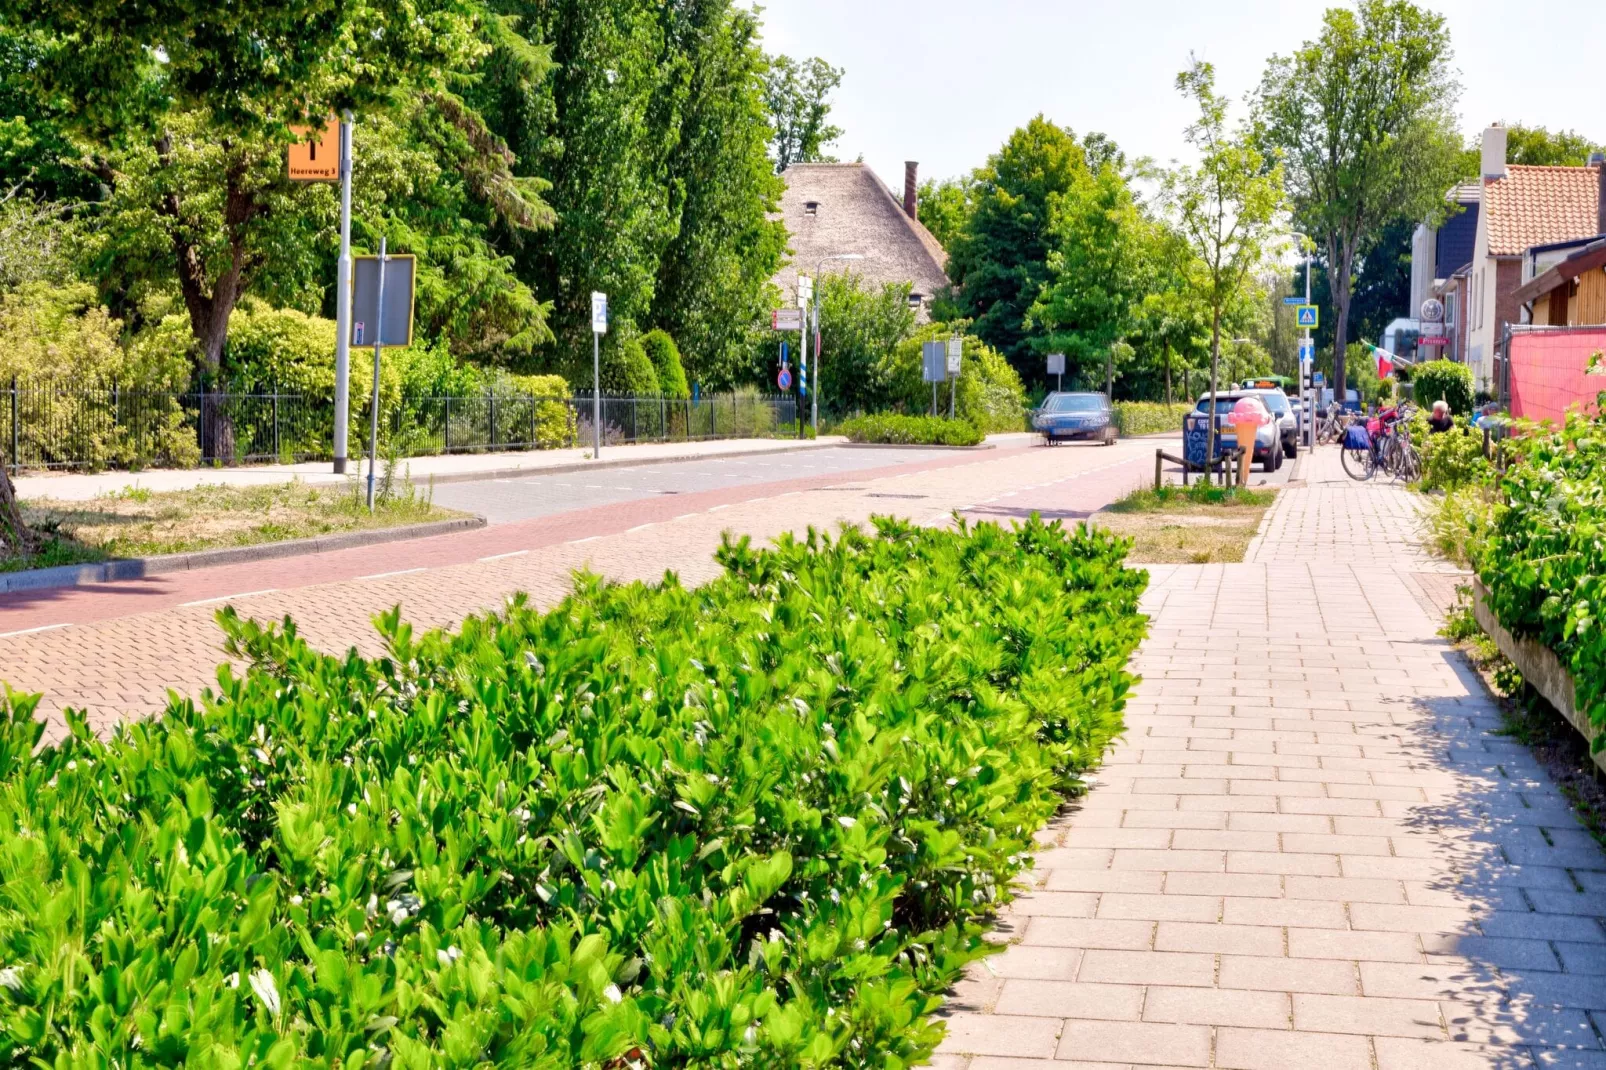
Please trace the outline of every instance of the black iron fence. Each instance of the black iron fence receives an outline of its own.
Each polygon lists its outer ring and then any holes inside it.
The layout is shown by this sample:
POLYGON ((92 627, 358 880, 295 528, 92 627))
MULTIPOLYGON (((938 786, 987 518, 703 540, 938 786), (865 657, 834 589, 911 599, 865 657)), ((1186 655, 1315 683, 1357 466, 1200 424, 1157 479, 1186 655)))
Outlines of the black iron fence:
MULTIPOLYGON (((311 461, 331 458, 335 409, 332 396, 267 391, 195 390, 181 392, 46 382, 13 381, 6 386, 0 408, 0 445, 9 469, 155 467, 311 461)), ((592 444, 592 396, 546 397, 501 392, 455 397, 404 395, 381 399, 379 438, 381 451, 388 456, 560 448, 592 444)), ((600 403, 603 444, 788 436, 799 433, 797 398, 739 392, 686 399, 603 396, 600 403)), ((354 397, 348 417, 348 453, 354 457, 366 452, 369 435, 369 399, 354 397)))

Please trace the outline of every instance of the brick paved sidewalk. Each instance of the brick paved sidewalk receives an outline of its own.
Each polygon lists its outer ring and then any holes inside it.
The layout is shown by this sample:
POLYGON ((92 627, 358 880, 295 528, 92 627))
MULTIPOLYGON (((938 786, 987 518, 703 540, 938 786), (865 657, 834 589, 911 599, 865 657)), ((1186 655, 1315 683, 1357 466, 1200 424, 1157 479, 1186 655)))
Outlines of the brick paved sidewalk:
POLYGON ((1458 656, 1435 634, 1440 613, 1418 579, 1425 573, 1453 580, 1415 544, 1417 508, 1408 490, 1344 480, 1331 448, 1314 456, 1306 487, 1282 493, 1250 561, 1240 565, 1155 567, 1146 605, 1154 624, 1135 667, 1145 678, 1128 710, 1128 728, 1085 800, 1045 832, 1031 891, 1015 903, 1000 930, 1010 947, 974 970, 959 992, 937 1065, 941 1070, 1057 1070, 1123 1067, 1361 1070, 1606 1067, 1606 859, 1525 748, 1496 734, 1499 712, 1458 656))

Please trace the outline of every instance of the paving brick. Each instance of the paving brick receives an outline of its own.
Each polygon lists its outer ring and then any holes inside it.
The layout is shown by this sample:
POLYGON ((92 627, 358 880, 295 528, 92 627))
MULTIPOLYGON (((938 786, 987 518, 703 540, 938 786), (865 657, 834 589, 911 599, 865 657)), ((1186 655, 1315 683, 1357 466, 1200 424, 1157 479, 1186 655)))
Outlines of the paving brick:
POLYGON ((1292 926, 1339 929, 1348 927, 1342 903, 1307 899, 1275 898, 1227 897, 1224 902, 1221 920, 1229 924, 1264 926, 1292 926))
POLYGON ((1057 1049, 1062 1058, 1084 1058, 1092 1054, 1101 1060, 1181 1067, 1204 1067, 1209 1065, 1210 1049, 1210 1029, 1204 1026, 1146 1023, 1117 1023, 1073 1020, 1066 1022, 1057 1049))
POLYGON ((1209 986, 1214 982, 1215 956, 1208 954, 1149 951, 1127 951, 1094 949, 1086 951, 1076 979, 1084 982, 1118 984, 1155 984, 1209 986))
POLYGON ((1222 989, 1244 989, 1280 992, 1306 992, 1345 995, 1359 994, 1354 965, 1347 960, 1225 954, 1220 957, 1218 984, 1222 989))
POLYGON ((1225 1070, 1292 1070, 1296 1068, 1319 1067, 1323 1070, 1373 1070, 1367 1038, 1352 1035, 1315 1033, 1289 1030, 1244 1029, 1227 1027, 1218 1029, 1216 1041, 1216 1066, 1225 1070))
POLYGON ((1440 1040, 1426 1040, 1391 1037, 1376 1037, 1374 1043, 1377 1059, 1377 1070, 1532 1070, 1534 1065, 1527 1051, 1509 1047, 1452 1043, 1440 1040))
POLYGON ((1219 896, 1177 894, 1169 889, 1165 895, 1133 895, 1121 893, 1107 893, 1101 897, 1098 908, 1098 917, 1102 919, 1135 919, 1165 921, 1187 921, 1214 922, 1220 919, 1223 902, 1219 896))
POLYGON ((997 1055, 1046 1059, 1053 1056, 1058 1046, 1061 1022, 1057 1019, 989 1014, 961 1013, 946 1019, 947 1033, 943 1046, 944 1051, 965 1054, 997 1055))
POLYGON ((995 1013, 1002 1015, 1019 1015, 1036 1017, 1123 1020, 1138 1021, 1144 1002, 1144 988, 1139 985, 1116 985, 1036 980, 1010 980, 1005 982, 996 1003, 995 1013))
POLYGON ((1158 924, 1154 945, 1156 950, 1217 953, 1238 953, 1252 955, 1274 955, 1282 953, 1284 946, 1283 930, 1279 928, 1267 926, 1230 925, 1163 921, 1158 924))
POLYGON ((1026 946, 1041 946, 1127 950, 1142 950, 1151 947, 1155 922, 1146 920, 1116 919, 1084 919, 1053 917, 1035 917, 1022 940, 1026 946))
POLYGON ((1369 932, 1290 928, 1287 932, 1289 957, 1302 958, 1421 962, 1424 956, 1418 939, 1414 934, 1394 932, 1369 932))
POLYGON ((1197 1024, 1275 1029, 1289 1028, 1291 1024, 1290 996, 1281 992, 1179 987, 1150 985, 1143 1007, 1143 1020, 1153 1022, 1197 1024))
POLYGON ((1438 1004, 1432 1001, 1359 996, 1339 996, 1298 993, 1292 996, 1295 1028, 1306 1031, 1442 1039, 1445 1035, 1438 1004))

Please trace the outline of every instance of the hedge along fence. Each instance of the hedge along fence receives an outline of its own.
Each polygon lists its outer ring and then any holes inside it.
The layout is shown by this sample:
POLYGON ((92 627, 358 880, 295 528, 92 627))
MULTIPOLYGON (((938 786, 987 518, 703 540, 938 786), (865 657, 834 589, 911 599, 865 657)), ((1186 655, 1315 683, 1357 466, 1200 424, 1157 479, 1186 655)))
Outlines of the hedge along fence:
POLYGON ((754 551, 745 540, 721 548, 725 576, 695 591, 677 584, 615 586, 581 576, 571 597, 544 615, 519 599, 450 633, 415 635, 394 610, 379 620, 386 656, 319 655, 295 633, 219 614, 244 675, 220 668, 218 691, 98 740, 75 713, 69 739, 41 749, 33 699, 8 695, 0 742, 1 1042, 14 1065, 459 1066, 484 1063, 544 1068, 800 1066, 907 1067, 928 1056, 942 1031, 929 1017, 965 964, 986 953, 983 929, 1032 853, 1032 837, 1120 728, 1146 573, 1124 569, 1125 543, 1104 533, 1033 522, 1010 532, 990 524, 940 532, 893 521, 754 551))
POLYGON ((1180 434, 1184 416, 1192 407, 1185 404, 1166 405, 1160 402, 1146 402, 1118 401, 1113 404, 1115 422, 1121 435, 1128 437, 1170 432, 1180 434))
POLYGON ((1553 651, 1577 681, 1577 709, 1598 728, 1606 727, 1606 552, 1599 533, 1606 527, 1606 420, 1572 414, 1560 432, 1519 435, 1505 441, 1509 462, 1499 481, 1492 522, 1482 532, 1473 553, 1475 569, 1490 595, 1488 603, 1497 620, 1514 636, 1536 640, 1553 651))

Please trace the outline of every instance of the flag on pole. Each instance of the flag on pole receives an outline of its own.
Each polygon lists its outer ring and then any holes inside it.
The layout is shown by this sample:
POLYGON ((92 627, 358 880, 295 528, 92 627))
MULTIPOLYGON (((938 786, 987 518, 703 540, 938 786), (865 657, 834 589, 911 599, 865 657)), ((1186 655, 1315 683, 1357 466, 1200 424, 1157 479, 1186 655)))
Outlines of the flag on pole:
POLYGON ((1389 354, 1383 350, 1376 350, 1377 362, 1377 373, 1379 379, 1384 379, 1391 375, 1394 366, 1389 358, 1389 354))

